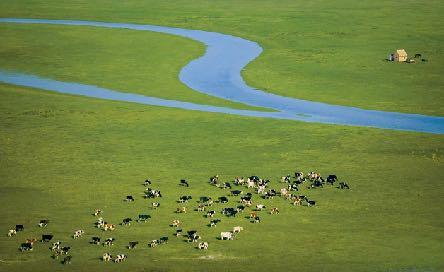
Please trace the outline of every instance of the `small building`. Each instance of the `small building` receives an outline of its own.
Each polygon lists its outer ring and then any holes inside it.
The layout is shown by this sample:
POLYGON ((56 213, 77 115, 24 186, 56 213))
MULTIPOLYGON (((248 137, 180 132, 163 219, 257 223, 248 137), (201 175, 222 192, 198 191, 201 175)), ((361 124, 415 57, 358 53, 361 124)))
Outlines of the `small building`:
POLYGON ((394 55, 394 61, 399 62, 403 62, 407 61, 407 58, 408 56, 405 50, 403 49, 400 49, 396 50, 396 51, 394 55))

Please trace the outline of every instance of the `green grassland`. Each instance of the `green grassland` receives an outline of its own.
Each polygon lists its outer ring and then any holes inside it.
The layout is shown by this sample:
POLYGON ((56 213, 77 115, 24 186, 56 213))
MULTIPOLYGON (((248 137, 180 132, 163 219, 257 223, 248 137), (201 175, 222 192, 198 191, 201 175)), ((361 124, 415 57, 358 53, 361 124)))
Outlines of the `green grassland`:
MULTIPOLYGON (((443 192, 444 137, 440 135, 241 117, 92 99, 0 84, 0 231, 0 271, 247 271, 416 271, 442 271, 444 249, 443 192), (318 201, 318 207, 295 207, 281 199, 255 201, 278 207, 282 213, 272 216, 263 211, 261 224, 252 224, 242 216, 232 219, 224 218, 216 228, 210 229, 201 213, 175 214, 177 197, 184 195, 217 197, 229 193, 206 184, 209 177, 218 174, 227 181, 238 175, 258 175, 272 179, 272 187, 279 188, 278 178, 297 169, 305 171, 318 170, 324 175, 334 173, 353 187, 348 191, 329 187, 319 190, 303 189, 303 193, 318 201), (49 245, 38 243, 33 253, 21 253, 16 249, 24 239, 38 236, 47 231, 72 246, 73 264, 65 266, 50 258, 49 245), (117 228, 113 233, 103 233, 94 227, 91 212, 96 208, 102 208, 107 221, 118 224, 123 218, 148 213, 153 217, 150 222, 117 228), (172 236, 174 230, 167 225, 176 217, 184 222, 183 230, 196 229, 211 246, 207 252, 198 251, 192 245, 172 236), (142 181, 148 177, 153 180, 153 187, 162 191, 161 208, 151 211, 149 201, 142 198, 142 181), (128 260, 123 264, 103 263, 98 259, 105 251, 128 254, 128 260), (110 249, 88 244, 89 236, 117 237, 116 244, 110 249), (239 225, 246 229, 233 241, 217 241, 218 233, 239 225), (166 235, 170 236, 170 244, 153 249, 148 248, 148 241, 166 235), (7 230, 17 223, 25 224, 26 231, 11 238, 6 237, 7 230), (86 231, 85 238, 73 240, 70 236, 79 227, 86 231), (141 242, 138 249, 129 252, 124 246, 133 239, 141 242), (45 217, 52 221, 44 231, 35 225, 45 217), (192 187, 186 188, 177 185, 180 178, 189 178, 192 187), (133 204, 122 200, 129 193, 137 198, 133 204)), ((226 32, 258 41, 265 49, 264 54, 243 72, 250 85, 297 97, 370 108, 442 115, 441 41, 443 36, 438 27, 443 6, 437 1, 378 1, 358 3, 346 1, 75 1, 5 1, 0 3, 0 17, 60 18, 160 24, 226 32), (430 63, 410 65, 381 62, 387 50, 402 46, 426 53, 430 63), (422 38, 391 37, 401 29, 422 38), (385 16, 400 9, 403 16, 385 16), (357 46, 365 42, 364 51, 357 46)), ((203 46, 188 40, 161 34, 87 28, 1 24, 0 68, 26 72, 68 81, 75 81, 166 98, 236 107, 244 106, 196 93, 181 85, 176 74, 185 63, 203 52, 203 46)), ((229 206, 235 206, 235 198, 230 198, 229 206)), ((190 202, 187 206, 191 209, 198 203, 190 202)), ((214 210, 220 210, 223 206, 216 203, 214 210)))
MULTIPOLYGON (((20 1, 4 1, 0 3, 0 16, 65 19, 82 19, 119 22, 147 23, 223 32, 257 41, 265 50, 262 56, 252 63, 243 74, 250 85, 265 90, 304 99, 383 110, 440 115, 444 114, 442 103, 444 81, 442 77, 444 52, 441 45, 444 41, 441 15, 444 11, 444 6, 440 0, 422 1, 411 0, 367 1, 340 0, 336 1, 317 0, 309 1, 238 0, 216 1, 203 0, 147 1, 90 1, 85 0, 72 2, 24 0, 20 1), (409 54, 422 53, 430 62, 412 65, 389 63, 383 61, 387 54, 398 48, 405 48, 409 54)), ((197 44, 191 52, 198 52, 197 44)))

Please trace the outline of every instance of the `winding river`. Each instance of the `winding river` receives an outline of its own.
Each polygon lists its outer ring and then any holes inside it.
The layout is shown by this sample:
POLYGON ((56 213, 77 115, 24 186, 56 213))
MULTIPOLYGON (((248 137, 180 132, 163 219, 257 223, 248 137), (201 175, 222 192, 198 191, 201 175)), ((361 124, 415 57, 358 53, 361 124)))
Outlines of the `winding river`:
POLYGON ((274 111, 267 112, 247 110, 243 110, 190 103, 181 101, 169 100, 122 92, 89 85, 71 82, 63 82, 31 75, 0 70, 0 82, 58 92, 104 99, 139 103, 143 104, 209 112, 214 112, 266 118, 284 119, 332 124, 373 127, 378 128, 444 134, 444 117, 360 109, 356 108, 309 101, 281 96, 255 89, 247 85, 241 77, 241 70, 250 62, 261 54, 262 49, 257 43, 237 37, 218 33, 159 26, 121 23, 112 23, 87 21, 6 18, 0 18, 0 23, 43 24, 82 26, 128 29, 142 31, 149 31, 165 33, 189 38, 203 43, 207 46, 205 54, 201 57, 192 61, 181 70, 179 77, 182 82, 194 90, 217 97, 254 106, 266 108, 274 111))

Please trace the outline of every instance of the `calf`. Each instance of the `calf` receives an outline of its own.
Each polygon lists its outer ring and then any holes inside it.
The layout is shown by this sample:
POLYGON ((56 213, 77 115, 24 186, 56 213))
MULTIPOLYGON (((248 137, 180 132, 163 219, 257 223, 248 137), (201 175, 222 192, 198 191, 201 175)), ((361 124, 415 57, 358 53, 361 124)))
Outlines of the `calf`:
POLYGON ((176 219, 172 221, 171 226, 174 227, 180 227, 178 226, 182 223, 178 220, 176 219))
POLYGON ((112 255, 108 253, 104 253, 102 256, 102 261, 108 262, 109 261, 112 259, 112 255))
POLYGON ((270 210, 270 214, 279 214, 279 209, 275 207, 270 210))
POLYGON ((156 208, 160 207, 160 203, 158 202, 152 202, 152 206, 151 204, 153 210, 154 209, 158 209, 156 208))
POLYGON ((262 204, 258 204, 257 206, 256 204, 256 209, 257 211, 261 211, 266 208, 266 206, 262 204))
POLYGON ((136 201, 135 200, 132 195, 128 195, 127 197, 126 195, 125 201, 130 202, 136 201))
POLYGON ((217 223, 221 222, 221 220, 219 219, 214 219, 216 220, 211 220, 209 226, 212 227, 216 227, 217 223))
POLYGON ((233 233, 231 232, 221 232, 220 235, 220 239, 223 240, 233 240, 234 238, 233 233))
POLYGON ((81 237, 84 233, 84 231, 82 230, 76 230, 73 235, 73 238, 76 239, 81 237))
POLYGON ((185 179, 181 179, 180 181, 180 185, 183 186, 189 187, 189 184, 185 179))
POLYGON ((243 231, 243 227, 237 226, 235 227, 233 227, 233 231, 231 232, 236 233, 241 233, 239 232, 243 231))
POLYGON ((186 207, 179 207, 176 209, 176 213, 186 213, 187 211, 186 212, 186 207))
POLYGON ((126 247, 129 249, 135 249, 136 247, 139 243, 140 242, 135 241, 133 242, 129 242, 128 246, 126 247))
POLYGON ((52 240, 53 236, 54 235, 48 234, 42 234, 41 238, 42 237, 41 241, 44 242, 48 242, 52 240))
POLYGON ((206 213, 206 217, 209 218, 213 218, 216 212, 213 210, 214 211, 209 211, 206 213))
POLYGON ((8 231, 8 235, 7 233, 8 237, 10 237, 15 236, 17 233, 17 231, 13 229, 11 229, 8 231))
POLYGON ((48 225, 49 221, 50 220, 40 220, 39 224, 37 225, 42 228, 42 227, 46 227, 48 225))
POLYGON ((132 221, 132 219, 130 218, 127 218, 123 219, 123 220, 121 224, 122 225, 126 225, 130 226, 132 221))
POLYGON ((119 263, 125 261, 127 258, 127 256, 123 254, 118 254, 114 260, 115 263, 119 263))
POLYGON ((208 242, 201 242, 200 244, 199 242, 198 249, 204 250, 207 250, 208 248, 208 242))

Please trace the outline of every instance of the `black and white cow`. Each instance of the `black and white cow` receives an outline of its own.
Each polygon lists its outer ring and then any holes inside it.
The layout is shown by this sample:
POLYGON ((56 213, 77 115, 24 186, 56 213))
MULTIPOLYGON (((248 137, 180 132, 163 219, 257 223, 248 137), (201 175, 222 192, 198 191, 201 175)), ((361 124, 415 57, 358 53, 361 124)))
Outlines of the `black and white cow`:
POLYGON ((114 244, 115 238, 108 238, 103 242, 103 246, 112 246, 114 244))
POLYGON ((23 252, 24 251, 32 251, 33 249, 33 243, 22 243, 19 249, 19 250, 23 252))
POLYGON ((72 256, 67 256, 62 260, 62 264, 66 265, 67 264, 71 264, 72 256))
POLYGON ((162 244, 167 244, 169 239, 167 238, 169 237, 162 237, 159 239, 159 243, 162 244))
POLYGON ((337 188, 342 189, 350 189, 350 186, 345 182, 340 182, 339 185, 339 187, 337 188))
POLYGON ((125 201, 130 202, 131 202, 135 201, 134 197, 132 195, 128 195, 127 197, 126 195, 125 201))
POLYGON ((216 225, 220 222, 222 221, 219 219, 213 219, 215 220, 211 220, 209 226, 210 227, 216 227, 216 225))
POLYGON ((208 211, 206 214, 207 219, 209 216, 210 218, 214 217, 214 216, 216 212, 213 210, 212 211, 208 211))
POLYGON ((135 249, 136 247, 139 243, 138 241, 132 241, 131 243, 130 241, 127 247, 129 249, 135 249))
POLYGON ((130 218, 127 218, 123 219, 123 220, 121 224, 122 225, 126 225, 130 226, 132 221, 132 219, 130 218))
POLYGON ((181 196, 178 201, 180 203, 186 203, 193 198, 190 196, 181 196))
POLYGON ((125 261, 127 258, 127 256, 123 254, 118 254, 114 260, 115 263, 119 263, 125 261))
POLYGON ((93 244, 99 245, 101 241, 101 238, 99 237, 92 237, 92 239, 90 243, 93 244))
POLYGON ((160 207, 160 203, 158 202, 152 202, 151 206, 153 210, 154 209, 158 209, 156 208, 160 207))
POLYGON ((44 219, 46 220, 40 220, 40 221, 38 225, 38 226, 42 228, 42 227, 46 227, 48 225, 49 221, 50 220, 44 219))
POLYGON ((220 203, 227 203, 228 202, 228 198, 224 196, 218 198, 220 203))
POLYGON ((147 214, 139 214, 138 216, 138 220, 136 221, 141 222, 147 222, 147 220, 151 218, 151 216, 147 214))
POLYGON ((15 230, 17 231, 15 232, 24 231, 24 226, 22 225, 16 225, 15 230))
POLYGON ((326 180, 327 183, 333 185, 338 179, 336 175, 332 174, 330 176, 329 174, 326 180))
POLYGON ((189 187, 189 184, 185 179, 181 179, 180 182, 181 187, 182 186, 189 187))

